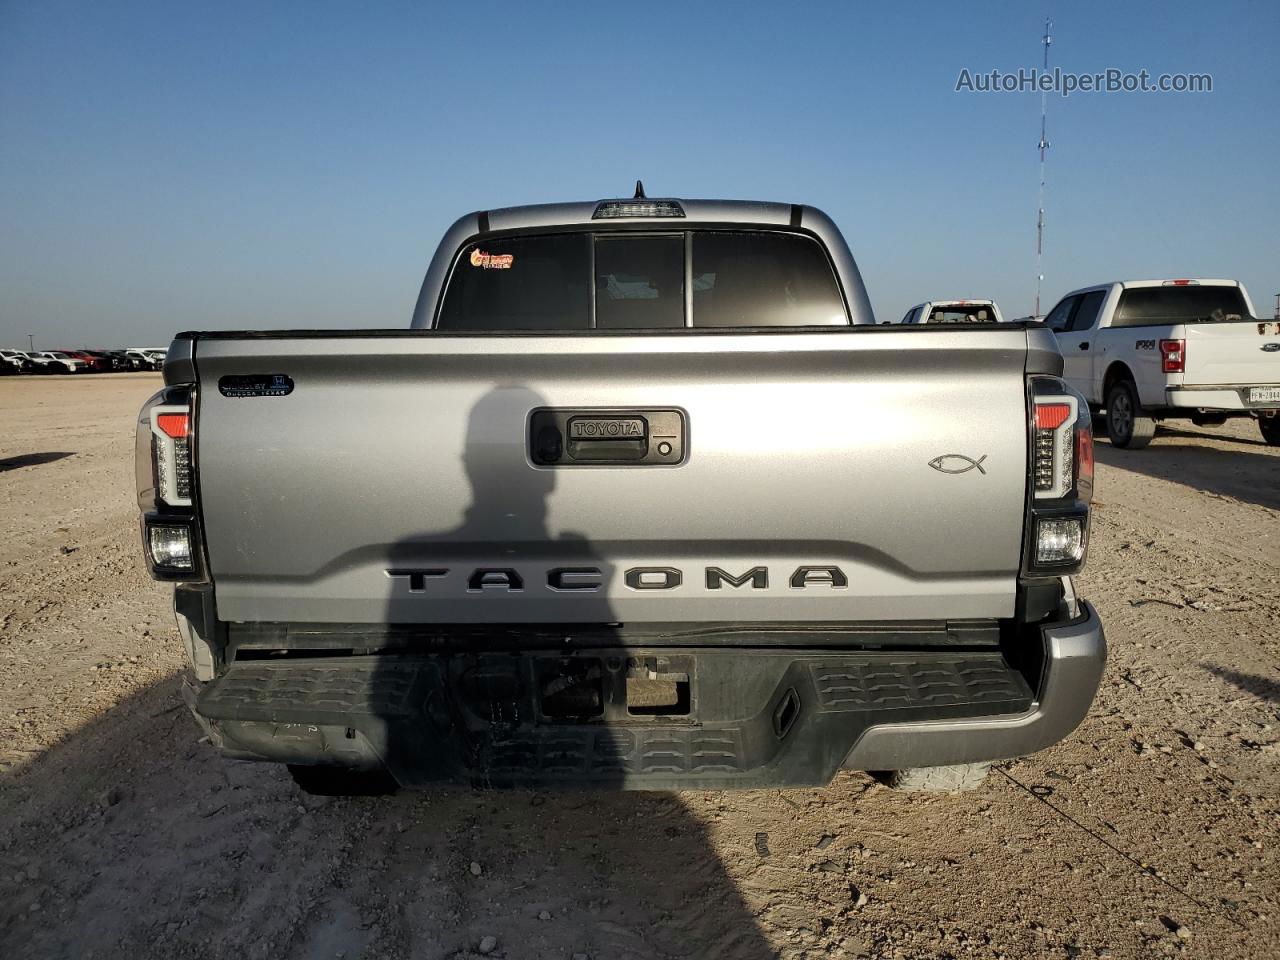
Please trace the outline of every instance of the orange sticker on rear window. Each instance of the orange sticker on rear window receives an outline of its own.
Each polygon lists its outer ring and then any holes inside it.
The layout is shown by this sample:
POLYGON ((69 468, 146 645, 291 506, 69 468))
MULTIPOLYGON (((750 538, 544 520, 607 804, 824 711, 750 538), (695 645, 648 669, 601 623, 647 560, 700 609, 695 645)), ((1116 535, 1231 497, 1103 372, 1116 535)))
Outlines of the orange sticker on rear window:
POLYGON ((514 259, 513 254, 492 254, 481 251, 477 248, 470 253, 470 262, 472 266, 481 267, 487 269, 508 269, 512 266, 514 259))

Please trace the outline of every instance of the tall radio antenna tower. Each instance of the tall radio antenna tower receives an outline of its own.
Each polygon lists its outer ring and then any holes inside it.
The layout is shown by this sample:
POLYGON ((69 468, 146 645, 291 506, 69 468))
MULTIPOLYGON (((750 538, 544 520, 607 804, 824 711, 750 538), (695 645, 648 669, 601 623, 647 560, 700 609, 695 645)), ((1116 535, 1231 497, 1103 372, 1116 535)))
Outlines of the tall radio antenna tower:
MULTIPOLYGON (((1050 145, 1047 135, 1046 115, 1047 111, 1047 91, 1042 86, 1041 107, 1041 131, 1038 145, 1040 162, 1039 197, 1037 228, 1036 294, 1034 316, 1041 317, 1040 305, 1043 276, 1042 268, 1045 195, 1045 168, 1046 152, 1050 145)), ((1052 22, 1046 17, 1044 34, 1042 38, 1044 71, 1047 75, 1049 50, 1052 40, 1050 33, 1052 22)))

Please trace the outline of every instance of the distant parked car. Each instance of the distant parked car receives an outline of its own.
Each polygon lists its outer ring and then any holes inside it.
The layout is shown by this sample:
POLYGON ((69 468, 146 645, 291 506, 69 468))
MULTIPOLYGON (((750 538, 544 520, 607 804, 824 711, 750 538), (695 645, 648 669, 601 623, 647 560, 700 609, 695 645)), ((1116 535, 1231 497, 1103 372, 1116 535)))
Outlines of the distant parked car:
POLYGON ((131 369, 138 370, 156 370, 161 368, 167 350, 158 351, 153 348, 129 348, 125 352, 129 359, 131 369), (157 360, 157 352, 159 355, 157 360))
POLYGON ((82 361, 84 365, 82 372, 101 372, 109 368, 108 364, 101 358, 88 351, 80 350, 64 350, 56 352, 61 352, 74 359, 82 361))
POLYGON ((936 300, 919 304, 908 310, 900 322, 901 324, 938 323, 981 323, 1004 322, 1000 312, 994 301, 987 299, 975 300, 936 300))
POLYGON ((35 371, 36 365, 26 353, 18 350, 0 350, 0 373, 4 374, 15 373, 30 373, 35 371))
POLYGON ((63 374, 87 372, 89 368, 86 359, 76 357, 64 351, 41 351, 29 355, 38 366, 38 372, 63 374))
POLYGON ((129 369, 129 362, 120 351, 86 350, 81 352, 99 360, 103 371, 113 371, 129 369))

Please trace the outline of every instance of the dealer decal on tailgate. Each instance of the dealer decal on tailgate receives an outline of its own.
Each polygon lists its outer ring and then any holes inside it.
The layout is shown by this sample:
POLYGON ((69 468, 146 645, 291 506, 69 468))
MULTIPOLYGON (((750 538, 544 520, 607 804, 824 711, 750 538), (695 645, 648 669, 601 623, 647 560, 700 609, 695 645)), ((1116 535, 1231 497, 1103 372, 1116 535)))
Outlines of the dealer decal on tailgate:
POLYGON ((294 382, 289 376, 281 374, 264 374, 262 375, 229 375, 221 377, 218 382, 219 392, 226 398, 279 397, 287 396, 294 390, 294 382))

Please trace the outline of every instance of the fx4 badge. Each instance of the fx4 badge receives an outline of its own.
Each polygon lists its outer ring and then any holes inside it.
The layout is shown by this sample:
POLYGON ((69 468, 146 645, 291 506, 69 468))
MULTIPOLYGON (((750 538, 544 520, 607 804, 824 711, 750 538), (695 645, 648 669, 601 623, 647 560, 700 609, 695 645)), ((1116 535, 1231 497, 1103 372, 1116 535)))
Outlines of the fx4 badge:
POLYGON ((940 472, 948 474, 962 474, 976 468, 980 474, 985 475, 985 470, 982 465, 988 455, 982 456, 976 460, 964 455, 954 454, 947 454, 935 458, 928 462, 928 466, 940 472))

